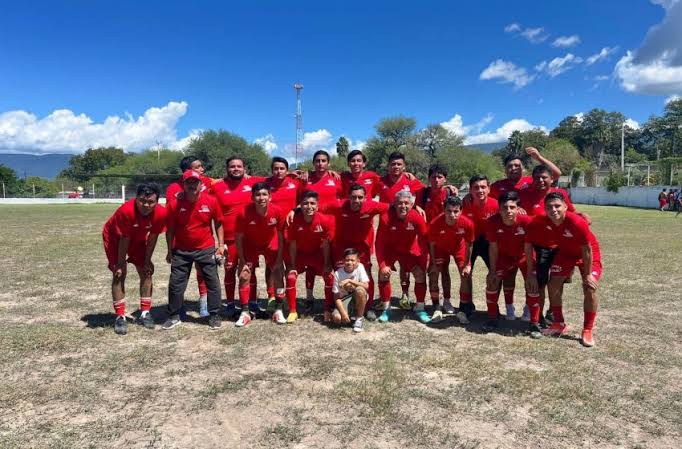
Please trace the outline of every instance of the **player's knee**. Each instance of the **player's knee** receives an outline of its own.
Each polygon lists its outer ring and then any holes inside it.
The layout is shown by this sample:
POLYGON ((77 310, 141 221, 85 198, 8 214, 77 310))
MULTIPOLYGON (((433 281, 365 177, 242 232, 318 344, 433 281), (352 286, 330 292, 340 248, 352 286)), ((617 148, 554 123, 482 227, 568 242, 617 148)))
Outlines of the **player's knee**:
POLYGON ((360 299, 364 299, 363 300, 367 297, 367 290, 363 287, 356 287, 355 292, 355 296, 360 299))

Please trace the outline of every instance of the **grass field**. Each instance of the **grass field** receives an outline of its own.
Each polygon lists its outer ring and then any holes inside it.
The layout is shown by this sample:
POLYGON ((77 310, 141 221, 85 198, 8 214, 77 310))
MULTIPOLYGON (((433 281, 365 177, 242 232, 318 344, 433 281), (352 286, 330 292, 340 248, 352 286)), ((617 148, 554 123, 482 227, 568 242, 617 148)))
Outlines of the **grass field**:
MULTIPOLYGON (((605 271, 600 290, 601 308, 595 331, 596 348, 584 349, 576 339, 528 339, 522 322, 505 323, 499 333, 480 333, 485 317, 480 311, 470 326, 462 327, 452 316, 437 326, 422 326, 408 314, 387 325, 368 323, 364 333, 356 336, 348 329, 332 329, 310 319, 283 328, 266 321, 257 321, 242 331, 225 322, 219 332, 209 332, 206 324, 188 323, 171 331, 147 331, 135 325, 124 338, 114 335, 109 288, 110 277, 101 246, 100 229, 115 206, 48 205, 44 206, 0 206, 0 317, 0 447, 134 447, 165 448, 241 447, 256 448, 356 448, 679 447, 682 436, 682 328, 680 321, 682 282, 682 218, 675 220, 671 213, 608 207, 579 207, 593 216, 595 232, 601 240, 605 271)), ((165 318, 168 266, 162 262, 166 246, 162 241, 154 259, 157 266, 154 315, 158 324, 165 318)), ((565 314, 576 336, 583 322, 579 281, 567 286, 565 314)), ((484 309, 483 270, 477 268, 474 300, 479 311, 484 309)), ((129 275, 128 298, 135 311, 137 302, 136 274, 129 275)), ((196 299, 196 287, 192 280, 186 297, 196 299)), ((517 292, 517 311, 522 302, 517 292)))

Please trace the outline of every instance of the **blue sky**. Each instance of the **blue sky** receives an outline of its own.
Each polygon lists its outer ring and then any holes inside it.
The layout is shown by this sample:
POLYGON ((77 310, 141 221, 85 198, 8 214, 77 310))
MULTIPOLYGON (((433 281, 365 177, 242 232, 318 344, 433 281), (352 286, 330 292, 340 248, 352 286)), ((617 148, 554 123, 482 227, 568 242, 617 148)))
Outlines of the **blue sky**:
POLYGON ((682 93, 682 35, 682 4, 674 0, 637 0, 513 1, 498 0, 469 2, 306 2, 132 2, 5 2, 0 22, 0 151, 80 152, 89 146, 111 144, 135 151, 160 143, 180 148, 195 130, 223 128, 264 144, 269 150, 286 155, 295 139, 294 125, 295 97, 293 82, 303 82, 303 105, 306 149, 328 148, 343 134, 358 146, 373 134, 373 126, 380 118, 400 114, 416 117, 420 126, 441 122, 454 132, 464 134, 471 143, 503 140, 512 130, 540 126, 550 130, 564 117, 596 107, 619 111, 640 124, 652 114, 660 114, 667 98, 682 93))

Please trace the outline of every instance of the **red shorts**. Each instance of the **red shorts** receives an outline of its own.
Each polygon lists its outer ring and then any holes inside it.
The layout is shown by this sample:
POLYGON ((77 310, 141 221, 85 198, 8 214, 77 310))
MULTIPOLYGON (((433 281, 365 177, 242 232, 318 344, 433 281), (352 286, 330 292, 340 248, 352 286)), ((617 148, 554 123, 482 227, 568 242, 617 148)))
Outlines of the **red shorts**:
MULTIPOLYGON (((118 250, 119 240, 117 237, 113 238, 103 235, 103 241, 105 253, 107 257, 109 270, 113 272, 115 270, 118 263, 118 250)), ((144 264, 146 249, 146 245, 142 242, 131 241, 128 248, 128 253, 127 262, 133 264, 137 267, 141 268, 144 264)))
POLYGON ((272 267, 275 265, 277 256, 277 250, 273 250, 268 248, 260 248, 244 247, 244 257, 247 263, 251 268, 259 266, 259 256, 263 255, 267 267, 272 267))
MULTIPOLYGON (((559 253, 557 253, 552 262, 550 269, 550 279, 552 276, 565 277, 569 277, 571 274, 574 267, 578 267, 583 278, 588 274, 583 272, 584 267, 582 258, 564 254, 563 256, 560 251, 559 253)), ((600 258, 595 258, 592 263, 592 270, 591 274, 596 278, 597 282, 601 277, 603 270, 600 258)))
POLYGON ((418 256, 411 254, 397 254, 387 253, 385 263, 387 264, 385 265, 393 267, 396 262, 399 263, 401 268, 405 271, 410 272, 418 267, 425 271, 426 271, 427 259, 427 255, 422 255, 418 256))
MULTIPOLYGON (((353 247, 359 251, 359 260, 366 268, 371 265, 371 253, 365 244, 361 246, 353 247)), ((344 261, 344 252, 349 246, 333 246, 332 251, 333 259, 337 268, 342 266, 344 261)))
POLYGON ((288 270, 295 269, 299 274, 311 269, 316 275, 322 275, 324 271, 324 257, 319 253, 313 253, 315 254, 297 252, 296 257, 296 266, 293 267, 290 260, 289 254, 287 253, 284 258, 288 270))
POLYGON ((659 208, 664 208, 667 204, 667 200, 663 199, 660 199, 659 202, 659 208))
POLYGON ((464 260, 465 250, 464 246, 459 246, 461 247, 453 251, 451 250, 445 250, 439 247, 434 247, 435 258, 433 262, 438 266, 449 264, 450 257, 454 258, 457 267, 460 272, 464 267, 464 260))
POLYGON ((496 268, 496 274, 500 279, 507 280, 512 279, 516 276, 517 268, 521 271, 523 278, 526 279, 527 271, 527 265, 525 256, 521 256, 520 258, 507 257, 503 256, 498 256, 496 268))

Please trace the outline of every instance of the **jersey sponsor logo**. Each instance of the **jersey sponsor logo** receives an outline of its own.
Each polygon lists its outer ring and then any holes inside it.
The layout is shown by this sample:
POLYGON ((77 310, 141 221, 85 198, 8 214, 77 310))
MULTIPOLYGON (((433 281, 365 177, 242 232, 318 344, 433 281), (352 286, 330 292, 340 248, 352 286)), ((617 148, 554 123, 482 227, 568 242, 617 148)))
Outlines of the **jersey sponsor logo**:
POLYGON ((394 226, 392 226, 391 225, 390 230, 394 231, 398 229, 394 226))
POLYGON ((199 208, 199 212, 204 213, 209 213, 211 212, 208 206, 206 205, 202 205, 200 209, 199 208))
POLYGON ((299 231, 303 231, 303 227, 299 226, 297 230, 299 231))
POLYGON ((372 183, 372 180, 370 179, 365 179, 364 182, 364 184, 369 185, 373 184, 372 183))
POLYGON ((256 225, 256 222, 252 220, 252 221, 249 222, 249 225, 256 225))
POLYGON ((180 212, 185 212, 188 210, 183 207, 181 207, 179 211, 180 212))
POLYGON ((573 235, 567 228, 565 231, 564 229, 563 237, 572 238, 573 236, 573 235))
POLYGON ((231 192, 231 190, 227 189, 224 191, 224 194, 230 194, 231 192))
POLYGON ((297 188, 295 187, 297 186, 293 183, 288 183, 286 189, 290 190, 293 189, 297 188))
POLYGON ((242 190, 242 192, 251 192, 252 190, 251 186, 244 186, 242 190))
POLYGON ((504 233, 504 230, 503 229, 499 229, 498 228, 497 233, 500 234, 504 233))
POLYGON ((277 224, 278 222, 277 218, 273 217, 269 219, 268 225, 272 226, 277 224))
POLYGON ((413 230, 415 229, 413 224, 411 223, 407 223, 406 228, 406 230, 413 230))
POLYGON ((139 227, 139 224, 136 223, 131 227, 135 228, 139 227))
POLYGON ((562 267, 558 265, 552 265, 550 268, 550 272, 555 273, 561 272, 562 271, 562 267))
POLYGON ((404 185, 401 190, 404 191, 408 191, 409 193, 410 189, 409 185, 404 185))
POLYGON ((515 235, 524 235, 526 234, 524 228, 520 227, 519 227, 516 232, 515 235))
MULTIPOLYGON (((438 233, 442 235, 447 233, 446 232, 445 230, 444 230, 442 230, 438 233)), ((458 230, 459 232, 459 229, 458 230)))
MULTIPOLYGON (((359 218, 363 219, 370 218, 371 218, 369 214, 363 214, 362 216, 361 214, 359 218)), ((347 215, 342 215, 345 216, 347 215)))
POLYGON ((465 230, 463 228, 459 228, 456 230, 456 234, 458 235, 462 235, 465 234, 465 230))
POLYGON ((548 225, 547 224, 546 229, 547 229, 551 231, 554 229, 550 226, 548 225))
POLYGON ((323 231, 323 229, 321 225, 317 225, 314 229, 313 232, 318 233, 322 233, 323 231))
POLYGON ((329 179, 331 180, 328 180, 325 185, 328 186, 333 186, 335 187, 336 185, 334 181, 334 180, 329 179))
POLYGON ((342 213, 341 216, 345 218, 347 218, 349 215, 345 213, 342 213))

